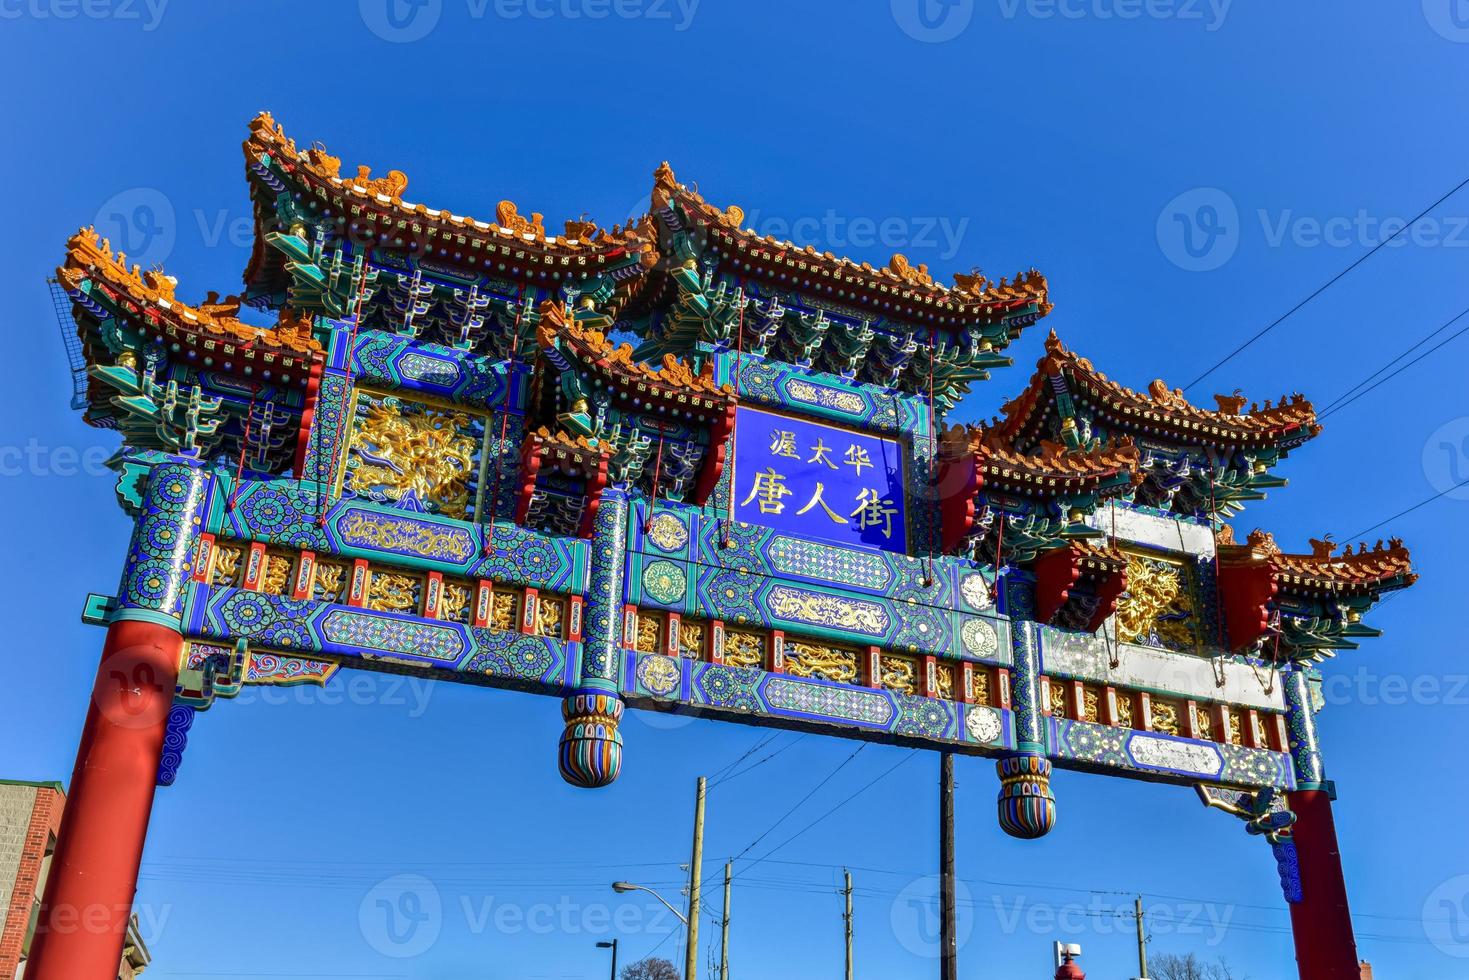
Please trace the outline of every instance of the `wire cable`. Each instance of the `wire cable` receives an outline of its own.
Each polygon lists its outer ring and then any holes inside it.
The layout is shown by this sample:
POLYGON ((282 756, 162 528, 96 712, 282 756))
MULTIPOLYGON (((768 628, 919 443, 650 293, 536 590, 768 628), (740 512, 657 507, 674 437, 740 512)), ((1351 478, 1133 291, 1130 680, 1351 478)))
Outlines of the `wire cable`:
POLYGON ((1468 177, 1454 187, 1388 237, 1384 239, 1290 309, 1255 334, 1205 371, 1183 388, 1185 392, 1202 381, 1256 342, 1319 296, 1405 232, 1469 184, 1468 177))
POLYGON ((1469 315, 1468 307, 1413 346, 1353 388, 1354 394, 1349 391, 1330 405, 1318 417, 1318 422, 1341 410, 1434 353, 1451 342, 1469 331, 1469 325, 1463 327, 1410 361, 1360 391, 1356 390, 1426 341, 1469 315))
POLYGON ((1415 511, 1462 487, 1469 486, 1469 478, 1455 484, 1363 530, 1347 536, 1346 540, 1361 539, 1366 535, 1388 523, 1415 511))

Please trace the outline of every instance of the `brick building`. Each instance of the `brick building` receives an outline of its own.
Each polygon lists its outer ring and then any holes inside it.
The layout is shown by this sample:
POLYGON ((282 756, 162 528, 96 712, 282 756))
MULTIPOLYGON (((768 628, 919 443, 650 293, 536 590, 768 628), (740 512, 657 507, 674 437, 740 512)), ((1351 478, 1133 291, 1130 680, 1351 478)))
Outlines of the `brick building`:
POLYGON ((7 980, 18 975, 18 970, 28 954, 40 907, 41 897, 65 802, 65 796, 60 783, 0 780, 0 912, 3 916, 3 929, 0 933, 0 978, 7 980))
MULTIPOLYGON (((61 783, 0 780, 0 913, 3 917, 3 928, 0 932, 0 980, 23 979, 24 966, 35 930, 43 892, 66 799, 61 783)), ((137 916, 130 920, 118 980, 130 980, 142 973, 151 958, 138 930, 137 916)))

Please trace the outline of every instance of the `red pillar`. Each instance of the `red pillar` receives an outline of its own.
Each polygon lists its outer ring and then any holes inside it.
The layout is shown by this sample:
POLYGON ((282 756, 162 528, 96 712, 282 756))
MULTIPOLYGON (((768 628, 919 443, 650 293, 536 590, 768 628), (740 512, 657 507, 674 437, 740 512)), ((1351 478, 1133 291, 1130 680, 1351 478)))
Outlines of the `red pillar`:
POLYGON ((177 631, 150 621, 120 620, 109 627, 89 706, 27 972, 27 980, 114 980, 120 960, 153 799, 166 725, 177 679, 183 640, 177 631))
POLYGON ((1328 793, 1323 790, 1304 790, 1288 794, 1289 807, 1298 817, 1291 831, 1298 860, 1302 901, 1289 905, 1300 980, 1359 980, 1360 973, 1339 848, 1328 793))

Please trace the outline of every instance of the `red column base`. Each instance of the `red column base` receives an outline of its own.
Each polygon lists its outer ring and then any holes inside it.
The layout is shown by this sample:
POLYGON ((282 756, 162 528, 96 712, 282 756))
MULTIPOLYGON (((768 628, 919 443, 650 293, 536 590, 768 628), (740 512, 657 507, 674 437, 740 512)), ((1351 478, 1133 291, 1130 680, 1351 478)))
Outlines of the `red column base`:
POLYGON ((1298 816, 1292 831, 1299 866, 1302 900, 1289 906, 1300 980, 1361 980, 1357 952, 1329 794, 1321 790, 1306 790, 1288 794, 1289 808, 1298 816))
POLYGON ((180 633, 161 625, 132 620, 116 622, 109 628, 89 706, 26 974, 28 980, 115 980, 134 899, 138 870, 149 820, 168 715, 173 700, 182 646, 180 633))

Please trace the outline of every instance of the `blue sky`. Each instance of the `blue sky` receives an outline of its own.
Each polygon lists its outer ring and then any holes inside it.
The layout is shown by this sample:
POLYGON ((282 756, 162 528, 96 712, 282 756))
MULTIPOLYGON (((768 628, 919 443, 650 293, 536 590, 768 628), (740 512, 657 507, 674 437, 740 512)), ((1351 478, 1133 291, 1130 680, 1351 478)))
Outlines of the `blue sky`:
MULTIPOLYGON (((77 622, 86 591, 113 591, 129 527, 98 464, 115 442, 68 411, 69 380, 44 279, 77 226, 132 215, 135 246, 180 277, 182 297, 237 290, 250 239, 239 143, 254 112, 268 107, 300 142, 322 141, 345 162, 408 172, 408 199, 484 216, 504 197, 557 223, 585 212, 609 225, 634 209, 664 158, 716 202, 741 204, 755 227, 879 263, 898 250, 942 275, 979 266, 995 278, 1035 265, 1049 277, 1056 310, 1046 323, 1125 384, 1187 383, 1466 176, 1466 134, 1455 111, 1469 74, 1469 13, 1460 1, 991 0, 768 3, 699 0, 430 0, 390 12, 382 1, 227 5, 156 0, 3 0, 6 234, 0 237, 10 348, 0 363, 0 511, 9 517, 0 581, 8 621, 0 715, 4 777, 67 779, 102 634, 77 622)), ((554 771, 559 707, 550 699, 347 674, 328 692, 249 693, 199 718, 178 785, 159 793, 139 894, 159 980, 211 977, 595 978, 607 973, 597 941, 619 935, 625 961, 654 949, 679 960, 681 941, 646 896, 615 897, 606 883, 624 877, 677 893, 696 775, 724 769, 764 738, 759 729, 631 716, 623 779, 598 794, 570 790, 554 771), (378 899, 420 901, 413 957, 384 932, 378 899)), ((958 865, 966 890, 962 976, 1046 977, 1052 939, 1080 942, 1092 977, 1135 972, 1132 923, 1113 914, 1141 891, 1154 915, 1152 949, 1226 957, 1256 980, 1295 975, 1287 920, 1267 848, 1185 790, 1077 774, 1057 775, 1060 826, 1043 842, 1012 842, 997 829, 991 764, 960 759, 958 865)), ((1322 731, 1362 953, 1390 980, 1462 974, 1469 889, 1462 737, 1469 697, 1457 641, 1467 488, 1377 529, 1409 540, 1423 580, 1370 619, 1388 635, 1332 662, 1322 731)), ((748 978, 841 975, 840 867, 855 869, 858 973, 881 978, 936 974, 923 912, 937 861, 935 757, 782 733, 710 791, 706 881, 846 759, 839 772, 741 861, 765 854, 890 769, 891 773, 735 880, 732 967, 748 978)), ((1292 483, 1236 522, 1273 529, 1288 549, 1331 530, 1344 539, 1469 476, 1469 421, 1459 340, 1327 419, 1325 433, 1284 465, 1292 483)), ((1193 389, 1196 400, 1237 387, 1261 400, 1301 389, 1323 406, 1469 304, 1469 190, 1193 389)), ((1034 330, 1011 350, 1018 363, 969 396, 960 417, 987 417, 1026 382, 1044 333, 1034 330)))

